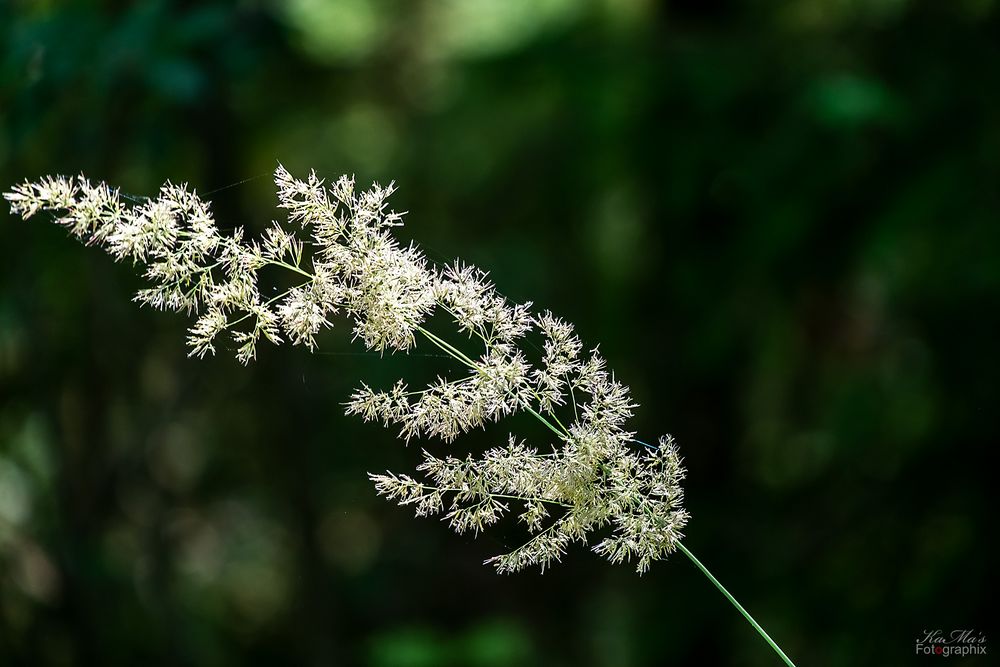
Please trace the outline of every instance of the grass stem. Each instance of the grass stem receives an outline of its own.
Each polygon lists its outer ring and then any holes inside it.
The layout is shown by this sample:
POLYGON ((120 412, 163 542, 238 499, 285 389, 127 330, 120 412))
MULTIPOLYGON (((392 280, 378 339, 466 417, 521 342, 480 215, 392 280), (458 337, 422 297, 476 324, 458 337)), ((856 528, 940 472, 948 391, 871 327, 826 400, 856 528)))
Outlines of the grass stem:
POLYGON ((757 631, 789 667, 795 667, 794 664, 776 643, 746 610, 728 591, 715 577, 682 543, 677 543, 678 549, 682 551, 701 571, 743 615, 746 619, 757 631))

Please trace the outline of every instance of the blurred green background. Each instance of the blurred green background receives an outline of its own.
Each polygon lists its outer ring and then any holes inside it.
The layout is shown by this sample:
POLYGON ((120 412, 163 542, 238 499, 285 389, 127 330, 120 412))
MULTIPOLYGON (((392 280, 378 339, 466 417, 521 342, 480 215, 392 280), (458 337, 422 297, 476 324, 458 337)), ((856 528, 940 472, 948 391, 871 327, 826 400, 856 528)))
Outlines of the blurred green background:
MULTIPOLYGON (((260 231, 278 214, 269 175, 279 159, 294 172, 398 182, 395 208, 411 211, 404 231, 438 260, 460 256, 487 269, 506 295, 557 311, 603 352, 641 404, 635 426, 647 440, 674 433, 687 461, 688 544, 801 665, 910 664, 922 629, 975 628, 998 640, 986 609, 997 593, 992 561, 996 473, 985 452, 996 445, 1000 261, 1000 9, 991 0, 792 0, 776 3, 730 0, 294 0, 94 2, 0 1, 0 187, 50 173, 86 173, 136 195, 153 194, 163 180, 186 181, 211 197, 221 225, 260 231)), ((365 471, 410 470, 420 456, 384 430, 343 416, 340 404, 360 379, 383 385, 402 374, 433 373, 440 358, 353 355, 346 326, 325 335, 320 353, 269 348, 246 370, 226 354, 205 362, 185 358, 185 319, 134 307, 135 271, 75 242, 53 225, 18 221, 0 212, 0 665, 369 665, 380 667, 551 665, 773 665, 776 657, 691 564, 679 554, 640 578, 577 547, 551 572, 498 577, 481 560, 518 543, 519 533, 502 527, 474 540, 374 497, 365 471)), ((456 450, 482 447, 504 434, 489 432, 458 441, 456 450)))

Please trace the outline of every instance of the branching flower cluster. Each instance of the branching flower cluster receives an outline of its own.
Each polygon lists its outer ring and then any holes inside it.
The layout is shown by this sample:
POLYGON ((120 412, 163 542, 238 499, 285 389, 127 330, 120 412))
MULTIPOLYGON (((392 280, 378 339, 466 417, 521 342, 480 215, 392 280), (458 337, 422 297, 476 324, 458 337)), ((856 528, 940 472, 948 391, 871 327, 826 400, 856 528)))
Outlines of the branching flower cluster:
POLYGON ((683 468, 672 438, 664 436, 656 447, 638 442, 626 426, 635 406, 626 387, 611 374, 597 349, 587 351, 571 325, 548 312, 534 313, 530 303, 511 303, 497 291, 482 271, 460 262, 437 267, 414 245, 400 245, 392 230, 402 225, 401 215, 386 208, 393 186, 357 191, 353 179, 344 177, 329 185, 313 174, 301 181, 279 166, 275 174, 279 206, 287 211, 288 224, 275 222, 260 239, 246 239, 242 229, 220 233, 207 203, 184 185, 164 184, 157 197, 135 205, 104 183, 92 184, 87 179, 58 177, 23 183, 4 194, 14 214, 27 218, 45 211, 77 238, 142 267, 152 286, 137 293, 136 300, 151 307, 196 315, 187 337, 192 356, 214 353, 223 335, 230 337, 237 359, 244 364, 255 358, 260 339, 316 347, 318 336, 338 314, 351 323, 355 337, 373 352, 408 351, 420 340, 443 351, 466 370, 460 379, 443 378, 413 390, 403 379, 384 390, 362 385, 347 403, 347 412, 398 430, 401 438, 450 442, 466 432, 525 411, 547 427, 551 440, 541 449, 515 438, 480 455, 438 457, 425 450, 417 470, 423 478, 388 473, 370 476, 378 493, 414 509, 419 516, 442 515, 456 532, 477 532, 511 514, 523 524, 531 537, 520 548, 487 560, 503 573, 558 562, 571 543, 597 541, 592 550, 614 562, 631 561, 640 573, 678 547, 688 516, 682 505, 683 468), (435 311, 446 313, 478 349, 473 353, 424 327, 435 311))

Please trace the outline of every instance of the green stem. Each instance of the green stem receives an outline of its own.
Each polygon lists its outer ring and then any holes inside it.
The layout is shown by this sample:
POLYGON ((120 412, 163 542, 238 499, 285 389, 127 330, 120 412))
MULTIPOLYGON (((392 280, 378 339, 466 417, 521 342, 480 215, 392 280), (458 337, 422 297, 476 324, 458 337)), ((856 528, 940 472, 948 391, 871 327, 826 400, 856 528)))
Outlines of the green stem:
MULTIPOLYGON (((486 371, 476 362, 446 341, 418 325, 417 330, 430 340, 434 344, 457 360, 466 364, 472 369, 483 375, 487 375, 486 371)), ((568 431, 561 431, 554 426, 546 419, 529 405, 524 405, 525 409, 540 421, 562 439, 569 439, 568 431)))
POLYGON ((677 546, 701 571, 743 615, 747 620, 758 632, 789 667, 796 667, 793 663, 782 650, 766 632, 746 610, 726 589, 698 559, 681 543, 677 543, 677 546))
POLYGON ((561 439, 565 440, 569 440, 570 436, 568 432, 565 428, 561 431, 550 423, 546 418, 532 408, 530 405, 524 404, 525 409, 547 427, 561 439))
POLYGON ((279 260, 269 260, 267 263, 271 265, 281 267, 300 274, 311 279, 315 279, 314 275, 298 267, 279 260))
MULTIPOLYGON (((562 439, 570 439, 569 431, 561 421, 558 416, 552 409, 548 412, 560 429, 556 429, 547 420, 529 406, 526 406, 528 410, 545 424, 549 428, 555 432, 562 439)), ((490 339, 478 328, 475 328, 470 331, 482 340, 487 350, 491 350, 493 346, 490 339)), ((451 308, 447 304, 441 303, 441 307, 453 317, 456 321, 460 321, 460 316, 451 308)), ((532 388, 530 389, 538 401, 540 406, 543 402, 537 391, 532 388)), ((573 399, 574 415, 576 416, 575 396, 573 399)))

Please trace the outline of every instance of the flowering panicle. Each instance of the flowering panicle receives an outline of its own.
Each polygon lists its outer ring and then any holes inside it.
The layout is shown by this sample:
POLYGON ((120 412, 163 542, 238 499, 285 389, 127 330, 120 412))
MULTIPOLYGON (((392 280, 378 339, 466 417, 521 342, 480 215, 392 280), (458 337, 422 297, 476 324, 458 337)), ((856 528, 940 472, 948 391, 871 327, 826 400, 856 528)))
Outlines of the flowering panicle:
POLYGON ((535 416, 552 436, 544 451, 515 438, 478 456, 436 456, 425 450, 418 471, 424 479, 390 473, 370 476, 378 493, 413 508, 419 516, 441 515, 456 532, 477 532, 511 514, 531 536, 522 547, 487 560, 503 573, 534 565, 544 569, 560 559, 571 543, 585 543, 603 531, 593 550, 614 562, 632 561, 641 572, 676 548, 687 520, 680 483, 684 475, 677 449, 668 435, 655 447, 638 442, 626 427, 635 406, 626 387, 613 377, 597 349, 586 352, 572 325, 547 311, 535 315, 530 303, 511 303, 497 291, 485 272, 460 262, 436 267, 415 245, 400 245, 393 233, 403 217, 387 208, 393 185, 358 191, 352 178, 342 177, 329 185, 313 173, 301 181, 279 165, 275 175, 279 204, 293 227, 275 221, 259 240, 246 240, 242 227, 223 235, 216 226, 209 205, 185 185, 164 184, 157 197, 135 205, 124 202, 118 191, 82 178, 51 177, 18 185, 4 195, 14 213, 26 219, 45 211, 81 241, 102 247, 116 259, 141 264, 151 286, 137 292, 136 301, 156 308, 194 314, 187 340, 191 355, 215 354, 220 335, 230 335, 238 361, 245 364, 255 358, 260 339, 316 347, 318 335, 340 315, 350 322, 355 336, 371 351, 408 351, 421 339, 458 361, 468 373, 457 379, 442 378, 415 390, 401 379, 385 391, 362 384, 348 402, 345 411, 399 430, 401 438, 451 440, 521 411, 535 416), (423 326, 434 311, 445 312, 479 349, 472 353, 423 326), (293 281, 261 285, 280 269, 293 281))

